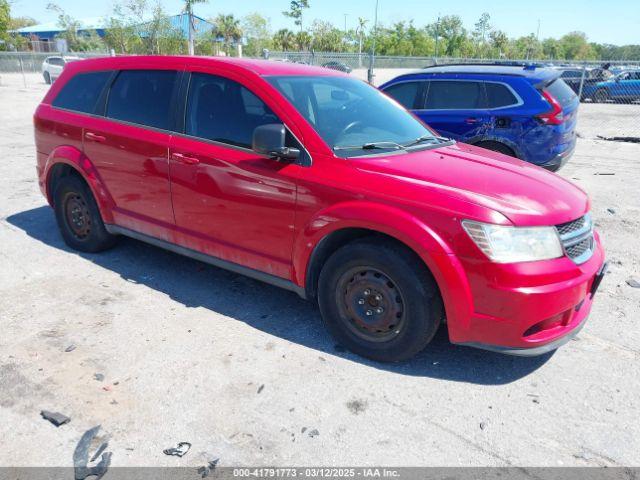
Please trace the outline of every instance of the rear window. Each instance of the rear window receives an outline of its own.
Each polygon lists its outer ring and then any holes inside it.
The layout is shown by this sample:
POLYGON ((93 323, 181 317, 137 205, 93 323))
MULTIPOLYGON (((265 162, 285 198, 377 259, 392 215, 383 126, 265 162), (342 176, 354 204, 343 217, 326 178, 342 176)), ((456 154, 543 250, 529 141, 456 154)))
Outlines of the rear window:
POLYGON ((129 70, 131 71, 121 71, 111 88, 108 99, 106 115, 110 118, 161 129, 168 130, 172 95, 178 72, 169 70, 129 70))
POLYGON ((51 64, 49 65, 60 66, 64 66, 65 64, 64 60, 60 57, 52 57, 47 59, 47 63, 51 64))
POLYGON ((481 83, 472 81, 431 81, 429 86, 425 109, 473 109, 482 108, 483 99, 481 83))
POLYGON ((487 96, 487 108, 499 108, 519 104, 518 100, 509 88, 502 84, 488 82, 485 85, 487 96))
POLYGON ((73 77, 66 83, 51 104, 55 107, 86 113, 93 113, 98 99, 106 83, 110 77, 112 72, 108 71, 102 71, 98 72, 80 73, 73 77))
POLYGON ((563 106, 567 105, 571 103, 575 100, 576 96, 575 92, 561 79, 557 79, 544 88, 563 106))
POLYGON ((406 108, 411 109, 418 108, 417 101, 420 83, 415 81, 410 82, 404 82, 392 85, 384 90, 384 92, 406 108))

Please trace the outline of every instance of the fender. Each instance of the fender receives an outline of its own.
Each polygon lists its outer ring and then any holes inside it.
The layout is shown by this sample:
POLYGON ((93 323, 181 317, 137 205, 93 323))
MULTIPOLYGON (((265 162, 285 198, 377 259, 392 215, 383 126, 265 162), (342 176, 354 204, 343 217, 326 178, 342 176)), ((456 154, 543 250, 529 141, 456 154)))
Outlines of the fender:
POLYGON ((419 255, 431 272, 441 292, 450 329, 456 325, 465 326, 469 324, 473 310, 473 301, 465 270, 447 242, 425 223, 402 209, 369 201, 349 201, 332 206, 315 214, 297 236, 294 243, 293 258, 293 281, 301 287, 306 287, 308 270, 313 253, 322 240, 332 233, 346 228, 360 228, 382 233, 396 239, 406 245, 419 255))
POLYGON ((115 205, 113 199, 106 188, 96 168, 86 155, 78 149, 67 145, 57 147, 51 151, 46 160, 44 169, 45 185, 45 195, 51 205, 53 205, 53 192, 49 191, 51 175, 54 166, 64 164, 74 169, 85 181, 89 186, 96 201, 102 218, 105 223, 113 223, 112 210, 115 205))

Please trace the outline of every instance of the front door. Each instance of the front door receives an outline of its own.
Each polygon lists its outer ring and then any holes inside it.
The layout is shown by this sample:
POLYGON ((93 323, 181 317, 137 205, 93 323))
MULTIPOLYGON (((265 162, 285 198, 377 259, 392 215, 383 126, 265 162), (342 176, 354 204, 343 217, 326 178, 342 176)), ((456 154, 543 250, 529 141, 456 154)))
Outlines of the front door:
POLYGON ((280 277, 290 278, 296 196, 296 177, 301 167, 293 163, 283 163, 255 153, 251 149, 253 130, 259 125, 282 122, 261 99, 240 83, 227 77, 194 72, 190 78, 182 133, 172 137, 170 149, 171 190, 179 243, 185 246, 222 259, 280 277))

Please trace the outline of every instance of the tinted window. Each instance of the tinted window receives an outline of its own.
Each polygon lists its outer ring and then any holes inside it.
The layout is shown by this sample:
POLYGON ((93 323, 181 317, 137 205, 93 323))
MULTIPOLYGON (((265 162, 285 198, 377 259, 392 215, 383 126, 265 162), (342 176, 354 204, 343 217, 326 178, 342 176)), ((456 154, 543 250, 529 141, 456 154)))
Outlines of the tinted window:
POLYGON ((253 133, 255 128, 261 125, 272 123, 281 123, 265 103, 245 87, 234 81, 221 77, 206 74, 194 73, 191 79, 188 96, 186 117, 185 134, 193 136, 247 148, 251 148, 253 133))
POLYGON ((47 61, 50 65, 57 66, 64 66, 65 64, 64 60, 62 58, 56 57, 52 57, 51 59, 50 57, 47 61))
POLYGON ((162 129, 169 129, 169 120, 172 95, 177 75, 176 71, 160 70, 133 70, 120 72, 111 89, 109 94, 106 115, 111 118, 162 129))
POLYGON ((574 101, 576 95, 574 91, 561 79, 557 79, 545 88, 562 106, 566 105, 574 101))
POLYGON ((385 93, 392 97, 407 109, 412 109, 417 108, 417 100, 420 84, 419 82, 403 82, 391 86, 385 89, 385 93))
POLYGON ((360 80, 352 78, 325 76, 283 76, 265 78, 283 94, 316 131, 323 140, 341 156, 346 157, 380 153, 384 149, 396 150, 399 143, 410 143, 423 136, 432 136, 431 132, 413 116, 383 93, 360 80), (375 149, 365 146, 372 142, 382 142, 388 145, 380 145, 375 149))
POLYGON ((581 78, 582 76, 582 71, 564 71, 561 75, 562 78, 581 78))
POLYGON ((502 84, 487 82, 485 85, 487 96, 487 108, 498 108, 516 104, 518 103, 518 101, 509 88, 502 84))
POLYGON ((471 109, 482 108, 483 101, 482 90, 482 84, 478 82, 468 81, 431 81, 429 86, 426 104, 426 109, 471 109))
POLYGON ((93 113, 99 96, 112 73, 108 71, 102 71, 100 72, 80 73, 71 78, 62 88, 52 103, 52 106, 87 113, 93 113))

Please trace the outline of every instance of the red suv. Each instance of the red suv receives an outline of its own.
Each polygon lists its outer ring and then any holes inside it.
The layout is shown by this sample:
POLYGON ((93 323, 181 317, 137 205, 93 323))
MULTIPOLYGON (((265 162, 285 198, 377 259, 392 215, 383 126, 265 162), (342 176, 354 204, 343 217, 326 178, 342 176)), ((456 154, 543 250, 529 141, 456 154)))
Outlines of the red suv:
POLYGON ((327 327, 340 343, 360 355, 382 361, 405 360, 425 348, 445 320, 451 342, 512 354, 531 355, 550 351, 570 339, 584 324, 603 273, 604 252, 589 215, 590 201, 583 191, 555 174, 507 156, 441 138, 394 101, 366 83, 330 69, 264 61, 184 57, 116 57, 70 63, 36 110, 35 123, 39 184, 54 212, 65 243, 80 251, 97 252, 113 246, 118 235, 126 235, 296 292, 318 302, 327 327))

